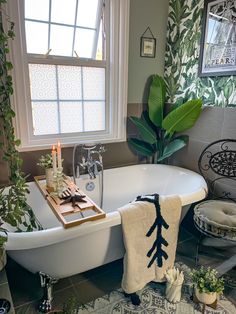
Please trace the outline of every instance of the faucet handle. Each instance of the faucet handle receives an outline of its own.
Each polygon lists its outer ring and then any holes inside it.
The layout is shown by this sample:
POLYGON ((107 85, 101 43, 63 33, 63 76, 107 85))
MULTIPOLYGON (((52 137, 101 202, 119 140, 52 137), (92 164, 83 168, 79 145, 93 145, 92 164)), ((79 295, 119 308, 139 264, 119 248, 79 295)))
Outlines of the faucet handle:
POLYGON ((84 156, 82 156, 82 163, 80 163, 81 167, 85 168, 86 166, 86 160, 84 156))
POLYGON ((100 154, 106 152, 105 146, 101 145, 100 144, 99 151, 100 154))

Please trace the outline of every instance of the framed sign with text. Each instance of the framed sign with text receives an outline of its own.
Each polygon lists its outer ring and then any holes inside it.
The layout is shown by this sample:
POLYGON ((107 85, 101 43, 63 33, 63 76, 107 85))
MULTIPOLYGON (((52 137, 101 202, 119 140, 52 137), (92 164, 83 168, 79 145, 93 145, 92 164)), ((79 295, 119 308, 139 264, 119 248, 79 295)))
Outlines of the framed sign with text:
POLYGON ((236 0, 205 0, 204 6, 202 35, 200 48, 199 69, 199 76, 221 76, 236 75, 236 0))

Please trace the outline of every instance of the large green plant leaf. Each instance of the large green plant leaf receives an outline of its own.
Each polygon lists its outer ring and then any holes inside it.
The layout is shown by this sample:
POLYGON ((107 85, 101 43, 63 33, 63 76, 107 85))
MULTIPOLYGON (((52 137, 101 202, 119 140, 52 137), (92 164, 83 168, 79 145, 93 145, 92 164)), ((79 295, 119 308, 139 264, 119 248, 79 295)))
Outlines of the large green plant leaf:
POLYGON ((150 89, 148 101, 149 115, 150 119, 154 125, 158 126, 156 127, 161 127, 163 119, 163 111, 166 94, 166 89, 164 80, 159 76, 157 75, 153 75, 153 78, 152 83, 150 89))
POLYGON ((156 141, 156 135, 153 129, 149 126, 147 121, 143 118, 140 118, 132 116, 128 118, 136 125, 141 136, 144 141, 150 144, 154 144, 156 141))
POLYGON ((175 132, 182 132, 190 128, 194 125, 200 114, 202 110, 202 100, 198 99, 194 100, 191 100, 178 107, 174 110, 169 113, 164 119, 162 125, 162 126, 166 131, 167 134, 171 135, 175 132))
POLYGON ((171 156, 171 155, 185 146, 186 146, 187 142, 184 138, 180 138, 175 139, 172 141, 164 148, 162 156, 161 155, 158 159, 158 161, 161 161, 171 156))
POLYGON ((152 156, 154 152, 154 151, 153 147, 149 144, 141 140, 134 138, 129 138, 128 141, 129 144, 139 153, 144 156, 152 156))

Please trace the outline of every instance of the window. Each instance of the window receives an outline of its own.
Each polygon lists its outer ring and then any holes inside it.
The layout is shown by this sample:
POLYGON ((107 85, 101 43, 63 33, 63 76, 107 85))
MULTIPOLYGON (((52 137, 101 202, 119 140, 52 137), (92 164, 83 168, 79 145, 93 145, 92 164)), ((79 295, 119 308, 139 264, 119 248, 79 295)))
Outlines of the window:
POLYGON ((14 67, 14 84, 15 88, 14 101, 16 112, 16 132, 22 143, 21 150, 26 150, 46 148, 59 139, 64 146, 87 142, 108 142, 125 140, 125 120, 127 100, 127 64, 129 0, 22 0, 16 1, 10 0, 8 10, 15 23, 16 38, 12 45, 12 56, 14 67))

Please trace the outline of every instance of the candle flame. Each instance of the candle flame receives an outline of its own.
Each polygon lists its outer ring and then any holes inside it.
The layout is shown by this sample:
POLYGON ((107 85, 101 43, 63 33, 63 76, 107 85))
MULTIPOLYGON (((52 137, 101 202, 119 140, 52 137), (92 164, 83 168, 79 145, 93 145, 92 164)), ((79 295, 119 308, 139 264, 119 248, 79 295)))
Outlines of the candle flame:
POLYGON ((57 146, 60 147, 61 146, 60 141, 58 141, 57 146))
POLYGON ((52 150, 55 151, 56 150, 55 145, 53 145, 52 150))

